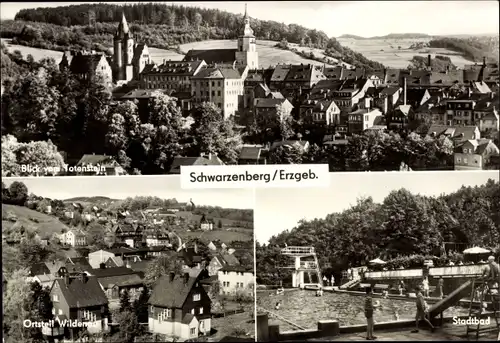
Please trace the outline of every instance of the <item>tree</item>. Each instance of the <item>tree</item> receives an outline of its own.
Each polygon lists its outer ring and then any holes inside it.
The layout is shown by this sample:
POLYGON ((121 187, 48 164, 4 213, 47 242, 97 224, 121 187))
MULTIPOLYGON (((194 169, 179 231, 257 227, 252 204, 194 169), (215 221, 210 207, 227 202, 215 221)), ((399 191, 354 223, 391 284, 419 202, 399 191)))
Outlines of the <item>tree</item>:
POLYGON ((304 152, 304 150, 299 143, 294 143, 292 144, 286 144, 279 146, 270 152, 269 157, 269 162, 272 164, 301 164, 304 152))
POLYGON ((56 146, 50 141, 44 142, 42 141, 26 143, 21 143, 16 151, 17 159, 19 165, 29 166, 31 168, 38 168, 36 172, 21 171, 21 176, 32 175, 55 175, 64 170, 65 162, 64 164, 64 159, 58 151, 56 146))
POLYGON ((121 311, 117 315, 115 319, 120 329, 117 335, 116 341, 127 342, 125 343, 130 343, 134 342, 136 337, 140 336, 144 332, 138 322, 136 315, 132 311, 128 310, 123 310, 125 311, 121 311))
POLYGON ((222 222, 219 218, 217 226, 218 229, 222 229, 223 227, 222 222))
POLYGON ((131 310, 130 296, 128 291, 129 290, 125 289, 120 292, 120 296, 119 300, 120 304, 120 311, 127 311, 131 310))
POLYGON ((279 133, 282 140, 286 140, 290 138, 290 137, 294 135, 294 132, 292 127, 293 125, 293 119, 291 115, 287 111, 283 104, 278 104, 276 107, 276 120, 278 121, 279 133))
POLYGON ((134 311, 139 323, 143 323, 148 322, 148 311, 149 307, 148 306, 149 294, 148 289, 147 287, 143 287, 143 288, 140 295, 134 302, 133 307, 134 311))
POLYGON ((200 13, 198 12, 196 12, 194 16, 194 25, 195 25, 197 30, 199 31, 200 26, 202 23, 203 19, 200 13))
POLYGON ((18 176, 20 173, 20 166, 17 161, 16 151, 19 145, 17 140, 14 136, 10 135, 5 135, 7 136, 2 136, 1 144, 2 170, 2 177, 14 176, 18 176))
POLYGON ((10 204, 18 205, 20 206, 24 206, 24 204, 28 197, 28 189, 24 183, 18 181, 14 181, 9 187, 9 198, 8 200, 10 204))
POLYGON ((217 154, 220 158, 228 163, 233 163, 237 161, 238 157, 238 150, 242 142, 240 134, 236 131, 234 122, 232 118, 224 119, 221 110, 212 103, 204 103, 194 108, 191 114, 195 122, 191 125, 190 134, 193 138, 193 142, 191 148, 192 154, 198 156, 202 153, 208 153, 217 154))
POLYGON ((178 259, 177 254, 172 252, 171 254, 159 256, 148 264, 145 274, 144 282, 147 287, 151 287, 161 276, 166 275, 171 272, 178 274, 182 274, 182 263, 178 259))

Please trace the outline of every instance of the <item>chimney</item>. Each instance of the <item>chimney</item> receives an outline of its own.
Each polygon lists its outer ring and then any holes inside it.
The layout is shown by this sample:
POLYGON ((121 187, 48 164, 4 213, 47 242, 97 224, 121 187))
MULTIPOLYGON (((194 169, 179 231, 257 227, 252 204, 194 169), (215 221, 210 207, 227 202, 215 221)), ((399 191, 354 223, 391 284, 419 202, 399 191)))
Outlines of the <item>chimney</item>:
POLYGON ((402 80, 404 81, 403 96, 403 103, 404 101, 403 105, 406 105, 407 101, 407 81, 406 77, 402 80))
POLYGON ((483 66, 486 67, 486 57, 483 57, 483 66))
POLYGON ((184 273, 183 277, 184 281, 184 284, 187 284, 189 280, 189 273, 185 272, 187 273, 184 273))
POLYGON ((70 277, 68 272, 67 274, 65 274, 64 278, 64 282, 67 288, 70 284, 70 277))
POLYGON ((175 277, 175 273, 174 272, 170 272, 169 277, 170 282, 172 282, 173 281, 175 277))
POLYGON ((428 65, 429 71, 432 67, 432 59, 430 53, 428 56, 428 65))

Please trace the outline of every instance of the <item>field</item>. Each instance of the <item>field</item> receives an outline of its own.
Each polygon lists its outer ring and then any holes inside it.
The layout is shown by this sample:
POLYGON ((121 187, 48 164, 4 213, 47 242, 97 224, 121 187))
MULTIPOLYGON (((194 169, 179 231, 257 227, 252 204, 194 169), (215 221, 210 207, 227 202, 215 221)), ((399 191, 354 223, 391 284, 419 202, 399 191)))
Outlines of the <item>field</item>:
MULTIPOLYGON (((365 324, 366 320, 364 313, 364 296, 356 296, 347 294, 326 292, 322 297, 316 297, 314 291, 300 290, 290 290, 281 295, 277 295, 272 291, 257 291, 257 306, 273 312, 293 323, 307 329, 313 329, 317 328, 317 322, 321 320, 329 320, 338 319, 341 326, 365 324), (275 303, 281 300, 281 308, 275 311, 275 303)), ((376 309, 374 316, 375 322, 384 322, 398 320, 410 320, 414 318, 416 309, 415 301, 411 301, 390 299, 377 299, 380 303, 380 307, 376 309)), ((464 315, 468 312, 466 308, 452 307, 443 312, 445 316, 452 315, 464 315)), ((296 328, 280 320, 273 319, 274 324, 280 325, 280 330, 296 330, 296 328)))
POLYGON ((58 64, 62 58, 63 52, 29 47, 20 45, 12 44, 10 39, 3 39, 2 37, 1 42, 5 44, 9 52, 13 52, 18 49, 22 54, 25 59, 30 53, 36 61, 45 58, 50 57, 54 58, 58 64))
POLYGON ((150 55, 151 58, 154 63, 159 64, 163 63, 163 60, 180 61, 184 58, 184 55, 178 54, 177 52, 170 50, 161 49, 150 47, 148 47, 150 55))
POLYGON ((472 64, 473 62, 469 61, 462 57, 459 53, 445 49, 435 48, 409 49, 412 44, 420 42, 427 43, 431 38, 407 39, 390 39, 358 40, 347 38, 337 38, 340 44, 362 54, 369 59, 383 64, 388 67, 395 68, 406 68, 413 56, 419 55, 424 56, 430 54, 434 57, 436 54, 450 57, 453 64, 460 68, 467 64, 472 64), (398 48, 400 45, 401 49, 398 48))
MULTIPOLYGON (((257 40, 257 50, 259 53, 259 68, 265 68, 279 64, 323 64, 322 62, 306 59, 292 52, 273 47, 278 43, 274 41, 257 40)), ((192 49, 227 49, 236 48, 237 44, 237 40, 211 40, 207 41, 195 42, 181 45, 180 48, 184 53, 192 49)), ((302 48, 303 50, 307 50, 307 48, 302 48)))
POLYGON ((231 242, 236 241, 249 241, 253 239, 253 230, 247 230, 247 232, 240 231, 236 231, 218 230, 216 229, 212 231, 182 231, 176 232, 181 238, 183 241, 188 240, 192 238, 197 238, 209 241, 219 240, 229 246, 231 242))
POLYGON ((56 218, 21 206, 2 204, 2 231, 10 229, 14 225, 22 225, 27 228, 31 227, 37 230, 37 232, 51 235, 54 233, 60 234, 62 229, 68 230, 68 227, 56 218), (17 217, 17 222, 6 220, 8 214, 13 215, 17 217))
POLYGON ((255 324, 253 314, 252 315, 248 312, 241 313, 218 318, 212 318, 211 326, 217 331, 214 335, 210 337, 210 341, 218 341, 226 336, 232 336, 236 335, 242 337, 240 336, 244 331, 246 338, 255 337, 255 324))

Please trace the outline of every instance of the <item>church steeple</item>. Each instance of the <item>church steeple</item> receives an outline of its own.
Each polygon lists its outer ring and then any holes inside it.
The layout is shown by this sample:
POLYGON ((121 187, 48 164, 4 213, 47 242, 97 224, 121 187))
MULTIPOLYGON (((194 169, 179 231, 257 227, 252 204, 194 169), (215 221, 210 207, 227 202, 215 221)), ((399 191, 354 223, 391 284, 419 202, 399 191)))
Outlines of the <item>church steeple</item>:
POLYGON ((244 21, 244 26, 243 35, 247 37, 253 37, 254 35, 253 29, 251 28, 250 23, 250 19, 248 15, 247 6, 246 2, 245 4, 245 8, 244 21))
POLYGON ((124 38, 124 37, 129 35, 129 28, 124 12, 122 12, 122 18, 118 26, 116 33, 116 37, 119 38, 124 38))

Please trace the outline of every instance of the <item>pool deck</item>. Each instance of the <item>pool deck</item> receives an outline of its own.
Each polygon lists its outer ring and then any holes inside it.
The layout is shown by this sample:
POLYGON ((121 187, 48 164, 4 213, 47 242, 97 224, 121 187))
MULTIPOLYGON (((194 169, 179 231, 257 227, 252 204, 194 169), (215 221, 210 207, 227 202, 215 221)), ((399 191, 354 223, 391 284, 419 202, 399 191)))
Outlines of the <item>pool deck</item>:
MULTIPOLYGON (((394 330, 382 330, 374 332, 377 341, 451 341, 466 341, 468 340, 475 341, 475 335, 471 334, 468 339, 465 335, 466 330, 466 326, 454 325, 450 323, 438 329, 433 333, 425 328, 424 329, 420 329, 418 333, 411 333, 413 328, 394 330)), ((342 334, 335 337, 324 337, 320 339, 310 339, 306 341, 334 341, 338 340, 343 341, 366 341, 366 335, 365 332, 362 333, 342 334)), ((479 337, 479 341, 496 341, 498 334, 492 333, 485 333, 479 337)))

